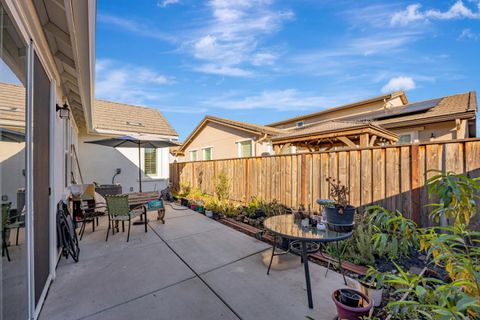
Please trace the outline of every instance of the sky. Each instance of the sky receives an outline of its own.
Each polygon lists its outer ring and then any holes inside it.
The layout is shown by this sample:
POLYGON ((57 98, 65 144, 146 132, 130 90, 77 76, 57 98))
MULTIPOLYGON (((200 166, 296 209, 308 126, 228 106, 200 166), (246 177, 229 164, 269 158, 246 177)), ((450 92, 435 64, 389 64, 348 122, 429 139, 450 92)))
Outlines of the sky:
POLYGON ((183 141, 206 114, 259 124, 265 124, 398 90, 406 90, 409 101, 418 101, 473 90, 480 91, 480 0, 413 1, 303 0, 217 0, 205 1, 183 0, 97 0, 96 84, 95 93, 98 98, 159 109, 177 131, 183 141))

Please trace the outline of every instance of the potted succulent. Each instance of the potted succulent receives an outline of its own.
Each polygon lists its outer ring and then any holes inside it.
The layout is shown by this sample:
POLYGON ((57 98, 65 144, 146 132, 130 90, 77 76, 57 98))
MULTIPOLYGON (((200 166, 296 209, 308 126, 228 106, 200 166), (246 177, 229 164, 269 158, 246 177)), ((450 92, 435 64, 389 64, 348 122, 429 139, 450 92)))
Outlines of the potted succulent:
POLYGON ((345 288, 343 289, 339 289, 334 291, 332 295, 332 299, 336 305, 337 311, 338 319, 342 319, 353 320, 361 319, 368 316, 373 306, 372 300, 368 296, 361 292, 353 289, 345 288))
POLYGON ((325 206, 326 219, 328 224, 337 225, 352 225, 356 209, 349 204, 349 195, 350 191, 349 188, 341 184, 340 181, 336 182, 336 180, 330 177, 325 180, 329 183, 330 189, 330 195, 333 200, 326 200, 318 199, 317 202, 320 205, 325 206))
POLYGON ((370 267, 367 272, 364 278, 359 279, 360 287, 360 291, 362 292, 372 299, 375 307, 377 307, 381 305, 382 300, 385 275, 372 267, 370 267))

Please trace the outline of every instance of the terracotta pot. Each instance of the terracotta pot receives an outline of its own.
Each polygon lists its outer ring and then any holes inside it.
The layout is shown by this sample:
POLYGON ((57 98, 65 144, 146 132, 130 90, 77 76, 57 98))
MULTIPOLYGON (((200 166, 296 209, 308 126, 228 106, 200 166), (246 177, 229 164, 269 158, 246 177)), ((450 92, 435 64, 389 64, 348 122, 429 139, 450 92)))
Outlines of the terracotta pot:
POLYGON ((332 299, 336 305, 338 318, 344 320, 360 320, 361 318, 369 315, 370 311, 373 307, 373 304, 371 299, 360 291, 351 289, 337 289, 332 294, 332 299), (341 303, 340 300, 340 290, 347 290, 351 291, 355 293, 361 297, 360 302, 360 307, 351 307, 341 303))

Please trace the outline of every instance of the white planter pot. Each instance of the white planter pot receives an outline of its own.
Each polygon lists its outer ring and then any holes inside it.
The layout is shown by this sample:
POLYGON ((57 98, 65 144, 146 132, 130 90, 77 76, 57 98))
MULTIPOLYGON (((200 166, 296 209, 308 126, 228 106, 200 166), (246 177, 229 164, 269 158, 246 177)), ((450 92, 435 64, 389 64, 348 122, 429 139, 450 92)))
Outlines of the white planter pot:
POLYGON ((207 217, 212 218, 213 218, 213 212, 211 211, 206 211, 206 213, 205 213, 207 217))
POLYGON ((381 306, 380 305, 382 301, 383 289, 373 289, 362 284, 360 284, 360 291, 365 294, 373 300, 374 306, 375 307, 381 306))

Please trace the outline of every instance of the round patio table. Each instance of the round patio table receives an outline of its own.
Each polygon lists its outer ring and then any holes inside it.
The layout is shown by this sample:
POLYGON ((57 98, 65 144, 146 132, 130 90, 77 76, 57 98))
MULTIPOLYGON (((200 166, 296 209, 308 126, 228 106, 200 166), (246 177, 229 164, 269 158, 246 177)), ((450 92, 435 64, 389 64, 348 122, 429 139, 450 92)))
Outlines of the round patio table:
MULTIPOLYGON (((294 215, 290 214, 283 215, 279 215, 268 218, 263 222, 264 228, 275 235, 301 244, 301 249, 299 253, 301 255, 304 266, 309 308, 313 308, 309 269, 308 262, 308 253, 316 249, 314 244, 323 243, 336 242, 344 240, 352 236, 352 231, 348 232, 339 232, 327 229, 321 230, 310 226, 306 227, 302 227, 301 220, 294 219, 294 215)), ((280 254, 275 254, 275 250, 277 245, 275 240, 272 250, 272 255, 267 272, 268 275, 274 256, 280 254)), ((339 257, 339 262, 341 267, 341 261, 339 257)))

